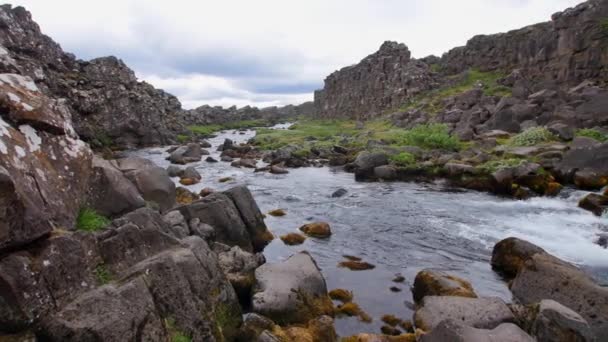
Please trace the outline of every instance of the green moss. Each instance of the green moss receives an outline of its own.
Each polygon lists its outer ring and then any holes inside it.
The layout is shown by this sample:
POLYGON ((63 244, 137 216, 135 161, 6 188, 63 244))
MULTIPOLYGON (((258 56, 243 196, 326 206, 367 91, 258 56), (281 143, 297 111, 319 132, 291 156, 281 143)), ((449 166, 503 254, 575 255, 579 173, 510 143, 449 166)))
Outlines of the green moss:
POLYGON ((398 139, 398 144, 406 146, 417 146, 422 148, 433 149, 456 150, 460 149, 461 145, 458 138, 449 134, 447 126, 443 124, 424 124, 422 125, 418 125, 411 129, 404 132, 398 139))
POLYGON ((524 131, 509 139, 508 144, 514 146, 533 146, 545 142, 553 141, 557 140, 555 136, 545 127, 532 127, 524 131))
POLYGON ((178 329, 176 326, 175 321, 173 318, 167 318, 163 321, 165 322, 165 326, 169 335, 170 339, 171 342, 190 342, 192 341, 191 337, 186 334, 178 329))
POLYGON ((230 305, 220 302, 215 310, 214 320, 216 323, 215 336, 218 341, 232 340, 233 335, 238 331, 238 329, 242 322, 242 319, 240 307, 232 305, 230 305))
POLYGON ((443 101, 448 98, 464 93, 479 86, 483 90, 485 95, 490 96, 511 96, 512 93, 510 88, 498 84, 498 80, 505 76, 503 73, 494 71, 490 72, 483 72, 476 69, 469 69, 460 75, 452 76, 453 80, 459 77, 463 77, 451 85, 424 93, 415 97, 401 107, 400 110, 411 110, 417 108, 425 111, 431 114, 436 114, 444 108, 443 101))
POLYGON ((402 152, 398 154, 390 156, 389 158, 392 163, 398 166, 407 166, 411 165, 415 163, 415 156, 410 153, 406 152, 402 152))
POLYGON ((576 136, 586 137, 591 138, 600 142, 603 142, 608 141, 608 134, 603 133, 595 129, 581 129, 576 132, 576 136))
POLYGON ((91 208, 83 208, 79 211, 76 222, 76 227, 78 230, 90 232, 98 231, 99 230, 110 224, 110 220, 103 216, 99 214, 91 208))
POLYGON ((604 34, 604 35, 608 35, 608 17, 607 17, 600 19, 599 22, 601 29, 604 34))
POLYGON ((95 268, 94 273, 98 284, 103 285, 107 284, 112 281, 112 275, 111 273, 104 264, 100 264, 95 268))

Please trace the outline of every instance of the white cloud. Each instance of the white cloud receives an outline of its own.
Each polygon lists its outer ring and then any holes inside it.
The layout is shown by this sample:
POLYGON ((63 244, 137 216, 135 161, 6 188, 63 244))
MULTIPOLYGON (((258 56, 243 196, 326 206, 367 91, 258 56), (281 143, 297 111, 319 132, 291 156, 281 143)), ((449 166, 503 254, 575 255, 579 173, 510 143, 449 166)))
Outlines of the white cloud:
POLYGON ((552 13, 577 4, 581 0, 422 0, 318 0, 296 1, 277 0, 173 1, 127 0, 84 1, 80 0, 15 0, 14 4, 22 5, 29 9, 44 31, 70 51, 83 59, 112 54, 125 60, 143 79, 178 96, 185 106, 202 103, 218 104, 284 104, 312 99, 312 89, 321 87, 324 77, 341 67, 355 63, 378 48, 384 40, 394 40, 406 43, 416 58, 432 54, 439 55, 453 47, 465 44, 468 39, 477 34, 502 32, 549 19, 552 13))

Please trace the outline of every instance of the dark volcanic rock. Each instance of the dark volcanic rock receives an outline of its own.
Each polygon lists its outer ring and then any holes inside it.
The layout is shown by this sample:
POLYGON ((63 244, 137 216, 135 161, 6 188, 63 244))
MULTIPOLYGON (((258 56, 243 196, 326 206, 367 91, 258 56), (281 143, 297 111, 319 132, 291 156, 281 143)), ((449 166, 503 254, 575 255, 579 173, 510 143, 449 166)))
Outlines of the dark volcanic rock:
POLYGON ((422 61, 412 59, 409 49, 403 44, 388 41, 383 43, 377 52, 365 58, 356 65, 347 67, 335 72, 326 78, 324 89, 315 92, 315 113, 323 118, 345 117, 363 119, 380 113, 386 109, 394 108, 420 92, 431 88, 434 81, 428 65, 422 61))

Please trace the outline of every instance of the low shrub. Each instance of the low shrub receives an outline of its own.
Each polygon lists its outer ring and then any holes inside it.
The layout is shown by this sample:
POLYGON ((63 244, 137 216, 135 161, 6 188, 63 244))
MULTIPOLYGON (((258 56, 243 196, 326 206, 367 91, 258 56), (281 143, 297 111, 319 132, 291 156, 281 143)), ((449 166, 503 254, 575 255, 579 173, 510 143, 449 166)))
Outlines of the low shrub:
POLYGON ((415 156, 410 153, 406 152, 401 152, 401 153, 394 155, 390 155, 389 159, 392 163, 398 166, 407 166, 411 165, 415 163, 415 156))
POLYGON ((550 132, 546 127, 532 127, 514 136, 509 140, 508 144, 514 146, 533 146, 544 142, 555 141, 556 139, 555 135, 550 132))
POLYGON ((433 149, 456 150, 460 149, 460 142, 458 138, 449 134, 448 127, 444 124, 424 124, 422 125, 418 125, 409 130, 405 131, 398 140, 398 144, 406 146, 416 146, 427 149, 433 149))
POLYGON ((101 229, 110 224, 110 220, 107 218, 99 214, 94 210, 90 208, 82 208, 79 212, 77 217, 76 224, 76 228, 79 230, 91 232, 97 231, 101 229))

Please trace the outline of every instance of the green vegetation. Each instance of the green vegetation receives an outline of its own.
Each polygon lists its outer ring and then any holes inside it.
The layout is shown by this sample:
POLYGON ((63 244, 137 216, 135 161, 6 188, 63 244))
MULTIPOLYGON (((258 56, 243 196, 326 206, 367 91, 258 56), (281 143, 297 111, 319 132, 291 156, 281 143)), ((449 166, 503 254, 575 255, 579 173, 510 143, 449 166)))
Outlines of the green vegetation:
POLYGON ((394 155, 390 156, 389 158, 392 163, 398 166, 403 166, 403 167, 411 165, 415 163, 415 156, 410 153, 406 152, 401 152, 401 153, 394 155))
POLYGON ((447 126, 443 124, 425 124, 416 126, 411 129, 404 132, 400 137, 398 141, 398 145, 411 146, 417 146, 422 148, 433 149, 458 150, 460 147, 460 142, 458 138, 449 134, 447 126))
POLYGON ((581 129, 576 132, 576 136, 586 137, 594 139, 600 142, 603 142, 608 141, 608 134, 599 131, 595 129, 581 129))
POLYGON ((492 173, 502 169, 519 166, 526 161, 523 159, 509 158, 511 159, 505 159, 491 160, 485 163, 478 166, 477 168, 482 171, 486 173, 492 173))
POLYGON ((556 137, 545 127, 531 127, 509 139, 508 144, 514 146, 533 146, 544 142, 555 141, 556 137))
POLYGON ((604 17, 606 18, 599 19, 601 20, 599 21, 602 32, 606 35, 608 35, 608 17, 604 17))
POLYGON ((216 323, 215 336, 219 341, 232 340, 231 335, 235 333, 238 329, 241 324, 242 317, 240 307, 219 302, 215 310, 214 320, 216 323))
POLYGON ((165 326, 170 336, 170 341, 173 342, 191 342, 191 337, 187 335, 178 329, 175 324, 175 320, 172 318, 167 318, 163 321, 165 322, 165 326))
POLYGON ((188 142, 191 138, 189 135, 185 134, 178 134, 176 137, 179 143, 184 143, 188 142))
POLYGON ((486 96, 512 96, 510 88, 500 85, 497 81, 505 76, 502 72, 483 72, 476 69, 470 69, 463 74, 452 76, 453 84, 445 87, 427 92, 415 97, 403 106, 400 110, 410 110, 416 108, 426 111, 432 114, 438 113, 443 107, 443 100, 464 93, 477 87, 481 88, 486 96))
POLYGON ((103 285, 107 284, 112 281, 112 275, 105 265, 104 264, 100 264, 95 268, 94 273, 97 280, 98 284, 103 285))
POLYGON ((261 120, 245 120, 225 123, 225 124, 199 125, 187 126, 188 130, 195 134, 204 135, 209 135, 215 132, 223 130, 236 129, 246 128, 261 127, 267 126, 270 124, 265 120, 259 119, 261 120))
POLYGON ((90 232, 98 231, 106 226, 110 223, 110 220, 103 216, 99 214, 91 208, 83 208, 79 211, 76 222, 76 227, 78 230, 90 232))

